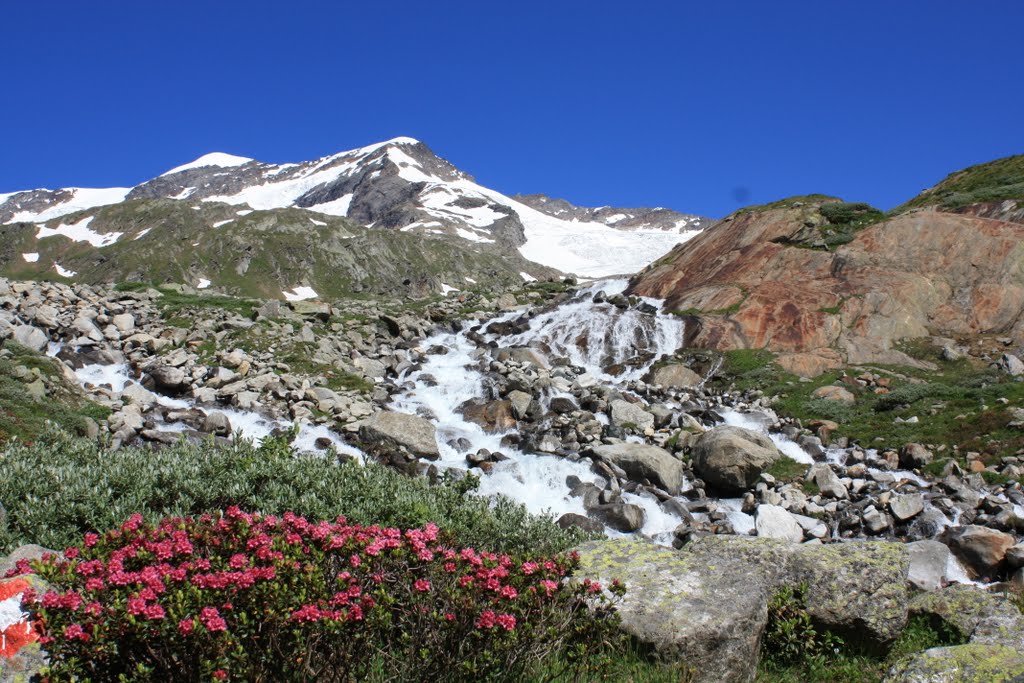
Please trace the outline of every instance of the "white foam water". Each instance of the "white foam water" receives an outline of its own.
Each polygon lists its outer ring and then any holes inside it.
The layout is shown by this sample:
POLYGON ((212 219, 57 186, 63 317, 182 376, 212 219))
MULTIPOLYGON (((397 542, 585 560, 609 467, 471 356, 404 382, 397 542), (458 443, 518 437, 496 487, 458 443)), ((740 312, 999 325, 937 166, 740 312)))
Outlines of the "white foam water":
MULTIPOLYGON (((234 435, 251 440, 257 445, 276 430, 287 430, 293 428, 294 422, 270 418, 253 411, 245 411, 227 407, 197 405, 193 400, 185 398, 174 398, 154 393, 157 405, 167 408, 183 410, 195 409, 206 415, 212 412, 223 412, 229 419, 234 435)), ((129 384, 137 381, 128 365, 122 363, 109 365, 89 364, 73 372, 82 386, 109 387, 112 393, 121 393, 129 384)), ((315 442, 319 439, 327 439, 337 452, 355 457, 362 460, 363 452, 347 444, 340 435, 323 425, 300 423, 298 434, 292 445, 300 451, 314 452, 322 450, 315 442)), ((183 424, 156 420, 161 431, 182 432, 187 429, 183 424)), ((60 350, 60 344, 48 348, 48 355, 55 356, 60 350)), ((158 413, 147 417, 158 418, 158 413)))
MULTIPOLYGON (((602 486, 608 484, 584 461, 579 462, 556 456, 527 453, 501 444, 507 433, 491 434, 464 418, 459 409, 466 401, 490 399, 481 372, 477 369, 481 352, 465 333, 442 333, 421 342, 422 348, 443 347, 447 353, 431 355, 415 370, 400 379, 411 387, 394 398, 390 409, 426 417, 436 425, 441 468, 467 468, 465 455, 483 448, 506 455, 509 459, 495 465, 490 473, 481 477, 479 493, 486 496, 500 494, 522 503, 529 511, 557 516, 567 513, 585 514, 582 499, 570 497, 566 479, 571 476, 602 486), (449 445, 464 439, 462 449, 449 445)), ((618 384, 642 376, 659 356, 674 353, 683 344, 684 330, 682 321, 672 316, 620 309, 608 303, 593 304, 593 296, 602 289, 609 297, 624 291, 626 280, 599 281, 582 291, 572 301, 533 317, 527 331, 512 335, 488 335, 501 347, 531 347, 549 357, 561 356, 605 382, 618 384), (651 356, 647 361, 615 377, 604 371, 608 365, 625 363, 642 353, 651 356)), ((623 501, 640 506, 646 515, 641 533, 668 544, 681 518, 666 512, 653 496, 625 493, 623 501)), ((543 396, 546 401, 567 393, 556 388, 543 396)), ((522 313, 513 311, 496 320, 511 321, 522 313)), ((608 535, 620 535, 609 529, 608 535)))
MULTIPOLYGON (((682 347, 685 333, 685 325, 682 319, 672 315, 646 313, 634 308, 620 309, 609 303, 593 303, 594 296, 603 291, 607 297, 623 292, 629 281, 620 279, 599 281, 582 290, 573 300, 554 309, 539 314, 530 320, 528 330, 518 334, 493 338, 499 345, 507 347, 530 346, 548 355, 567 358, 573 365, 585 368, 590 374, 607 382, 617 383, 642 377, 657 359, 682 347), (648 360, 617 375, 608 374, 607 369, 633 360, 646 354, 653 355, 648 360)), ((657 309, 660 302, 654 299, 643 299, 657 309)), ((503 319, 515 318, 514 313, 503 319)))

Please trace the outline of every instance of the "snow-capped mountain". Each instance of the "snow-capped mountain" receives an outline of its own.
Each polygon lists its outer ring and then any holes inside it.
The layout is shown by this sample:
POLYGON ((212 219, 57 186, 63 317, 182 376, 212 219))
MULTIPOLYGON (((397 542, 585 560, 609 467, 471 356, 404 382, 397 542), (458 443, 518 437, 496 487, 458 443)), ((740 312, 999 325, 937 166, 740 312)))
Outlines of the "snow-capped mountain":
POLYGON ((60 235, 101 248, 112 242, 89 229, 88 209, 134 200, 168 199, 195 204, 219 203, 236 206, 239 213, 249 210, 300 209, 316 214, 343 217, 368 228, 431 235, 453 235, 474 244, 517 249, 528 260, 566 272, 592 277, 635 272, 699 232, 707 220, 664 209, 583 208, 541 196, 510 197, 482 186, 417 140, 403 137, 301 163, 272 164, 224 153, 211 153, 132 188, 35 190, 0 195, 0 224, 31 223, 39 225, 38 237, 60 235), (76 213, 72 223, 56 220, 76 213))

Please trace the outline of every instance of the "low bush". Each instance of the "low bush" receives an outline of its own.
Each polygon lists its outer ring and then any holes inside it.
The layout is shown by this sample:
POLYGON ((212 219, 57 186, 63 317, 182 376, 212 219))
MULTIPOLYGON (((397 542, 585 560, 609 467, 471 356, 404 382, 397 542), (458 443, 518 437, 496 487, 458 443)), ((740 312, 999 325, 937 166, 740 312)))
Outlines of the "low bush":
POLYGON ((315 523, 289 512, 280 517, 250 514, 233 507, 222 515, 166 518, 154 527, 136 513, 118 528, 103 535, 86 534, 83 542, 65 551, 65 559, 52 556, 32 564, 35 571, 51 588, 39 595, 28 591, 24 600, 42 630, 41 642, 49 655, 48 681, 76 680, 405 681, 521 680, 554 652, 563 655, 571 673, 601 669, 604 644, 615 637, 617 623, 608 595, 623 595, 619 584, 603 589, 590 580, 563 581, 576 565, 575 557, 514 556, 461 547, 432 524, 412 530, 352 524, 343 518, 315 523))
POLYGON ((550 553, 564 551, 588 537, 580 531, 560 529, 550 517, 530 515, 523 506, 505 498, 490 500, 472 495, 475 478, 432 485, 426 478, 410 478, 375 463, 339 462, 323 456, 296 453, 283 438, 266 438, 258 448, 243 439, 229 445, 181 442, 165 449, 131 448, 113 449, 54 430, 30 444, 11 442, 0 458, 0 498, 7 510, 7 524, 0 529, 0 551, 7 552, 26 542, 60 549, 77 541, 83 534, 112 528, 136 511, 152 522, 166 516, 187 516, 222 510, 232 505, 273 515, 291 511, 311 518, 331 519, 342 513, 355 523, 415 527, 431 521, 452 532, 464 543, 494 551, 550 553))

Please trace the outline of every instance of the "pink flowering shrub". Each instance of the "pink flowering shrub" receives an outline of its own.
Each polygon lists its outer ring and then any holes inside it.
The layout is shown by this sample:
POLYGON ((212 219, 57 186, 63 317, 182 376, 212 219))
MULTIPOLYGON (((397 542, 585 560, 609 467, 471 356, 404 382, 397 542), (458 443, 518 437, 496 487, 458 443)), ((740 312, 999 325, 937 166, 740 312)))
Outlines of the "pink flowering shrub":
POLYGON ((230 508, 223 515, 165 519, 153 528, 136 515, 106 535, 87 534, 80 546, 67 549, 64 559, 51 558, 32 564, 35 571, 53 587, 43 594, 26 591, 24 605, 38 621, 51 664, 43 680, 235 680, 239 681, 460 680, 519 680, 545 656, 558 651, 573 665, 589 665, 600 659, 594 654, 616 631, 607 593, 622 594, 618 585, 606 592, 596 582, 563 582, 576 565, 575 557, 516 557, 456 546, 432 524, 409 530, 348 524, 342 516, 333 522, 312 522, 296 515, 262 516, 230 508))

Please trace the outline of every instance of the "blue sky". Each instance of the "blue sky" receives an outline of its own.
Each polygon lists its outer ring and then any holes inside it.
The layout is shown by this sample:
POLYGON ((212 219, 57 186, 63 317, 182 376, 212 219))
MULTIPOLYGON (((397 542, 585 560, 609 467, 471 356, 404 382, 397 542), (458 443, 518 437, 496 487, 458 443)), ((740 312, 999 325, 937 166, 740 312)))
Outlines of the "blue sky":
POLYGON ((986 0, 666 2, 402 2, 228 2, 59 1, 5 3, 0 24, 0 192, 36 187, 133 185, 212 150, 277 162, 306 160, 403 134, 418 138, 483 183, 506 193, 541 192, 585 205, 662 206, 711 216, 789 195, 821 191, 890 208, 957 168, 1024 151, 1024 3, 986 0))

